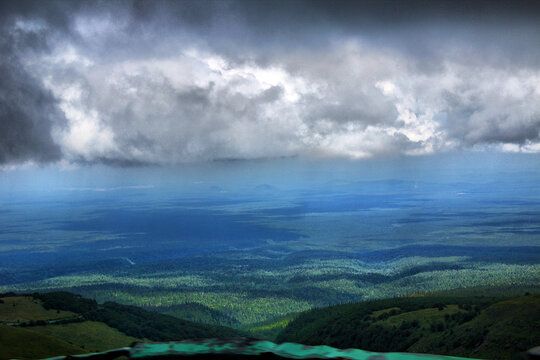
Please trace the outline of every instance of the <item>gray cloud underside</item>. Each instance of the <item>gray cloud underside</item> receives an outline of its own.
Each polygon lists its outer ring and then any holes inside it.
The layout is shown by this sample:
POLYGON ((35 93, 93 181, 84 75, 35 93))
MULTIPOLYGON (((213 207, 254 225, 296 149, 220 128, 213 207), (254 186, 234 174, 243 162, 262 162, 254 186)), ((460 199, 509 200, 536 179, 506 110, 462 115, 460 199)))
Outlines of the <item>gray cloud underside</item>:
POLYGON ((342 156, 356 158, 401 154, 424 154, 466 148, 494 147, 508 151, 540 152, 540 13, 537 1, 471 1, 356 2, 298 1, 292 2, 212 1, 174 2, 170 1, 54 2, 20 1, 1 4, 0 45, 2 49, 0 91, 0 163, 67 161, 117 165, 162 164, 223 159, 251 159, 286 156, 342 156))

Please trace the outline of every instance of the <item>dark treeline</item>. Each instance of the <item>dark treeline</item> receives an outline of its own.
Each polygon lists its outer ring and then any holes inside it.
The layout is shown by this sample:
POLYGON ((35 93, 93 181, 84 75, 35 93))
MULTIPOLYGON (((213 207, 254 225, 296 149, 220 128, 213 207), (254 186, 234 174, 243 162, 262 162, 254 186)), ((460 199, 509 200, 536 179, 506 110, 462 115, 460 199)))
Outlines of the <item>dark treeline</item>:
POLYGON ((340 348, 360 348, 365 350, 387 352, 410 352, 429 353, 478 358, 521 359, 523 352, 536 345, 535 341, 540 338, 540 330, 537 326, 540 320, 540 295, 527 295, 510 299, 504 296, 428 296, 406 297, 332 306, 308 311, 301 314, 288 324, 276 338, 277 342, 289 341, 312 345, 322 344, 340 348))
POLYGON ((65 292, 56 292, 52 293, 36 293, 31 296, 42 301, 44 308, 51 309, 71 311, 82 315, 85 319, 102 322, 121 331, 126 334, 141 339, 145 338, 155 341, 165 341, 198 338, 229 337, 246 335, 240 331, 228 327, 200 324, 167 315, 145 310, 134 306, 130 306, 109 302, 100 305, 94 300, 82 298, 81 296, 65 292))
MULTIPOLYGON (((373 317, 371 313, 383 309, 399 308, 399 313, 405 313, 430 308, 444 309, 445 306, 452 304, 464 309, 473 309, 477 312, 496 302, 506 298, 494 296, 486 297, 452 297, 436 296, 434 297, 403 297, 348 304, 338 305, 306 311, 300 315, 286 327, 282 333, 278 335, 277 341, 294 341, 309 344, 325 344, 338 347, 357 347, 365 344, 364 348, 376 351, 387 351, 391 348, 397 351, 401 350, 390 347, 389 338, 383 335, 384 329, 373 323, 398 313, 391 313, 383 314, 379 317, 373 317), (377 336, 381 339, 382 347, 375 347, 373 342, 365 343, 363 338, 370 338, 370 333, 382 333, 377 336), (360 333, 361 337, 356 338, 352 335, 360 333), (358 329, 362 329, 361 333, 358 329)), ((391 337, 396 336, 396 332, 386 334, 391 337)))

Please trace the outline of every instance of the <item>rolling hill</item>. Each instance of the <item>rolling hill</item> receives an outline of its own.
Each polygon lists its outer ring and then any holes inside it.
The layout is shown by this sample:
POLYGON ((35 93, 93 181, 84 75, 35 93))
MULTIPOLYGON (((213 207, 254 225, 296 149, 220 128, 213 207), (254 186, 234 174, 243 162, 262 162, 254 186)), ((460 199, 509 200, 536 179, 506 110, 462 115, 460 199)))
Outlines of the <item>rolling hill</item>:
MULTIPOLYGON (((202 324, 130 306, 109 302, 102 304, 68 292, 21 294, 5 294, 0 296, 0 359, 16 358, 25 359, 99 351, 128 346, 136 341, 166 341, 199 338, 226 338, 244 336, 274 339, 278 342, 294 342, 309 345, 327 345, 342 349, 351 348, 382 352, 411 352, 491 359, 522 359, 523 352, 537 345, 540 338, 540 294, 511 297, 487 291, 481 295, 455 291, 450 293, 427 294, 331 306, 288 315, 244 327, 240 330, 222 326, 202 324)), ((205 308, 197 307, 202 318, 205 308)), ((192 310, 193 306, 188 304, 184 310, 192 310)), ((220 315, 209 312, 209 317, 220 315)))
POLYGON ((76 345, 71 344, 64 340, 54 337, 41 334, 27 329, 4 325, 0 325, 0 359, 5 360, 13 358, 24 359, 32 359, 49 357, 70 354, 79 354, 87 352, 76 345))
POLYGON ((449 355, 476 358, 499 359, 521 359, 524 351, 540 344, 540 294, 509 299, 483 296, 428 296, 406 297, 351 304, 340 305, 312 310, 301 314, 286 327, 277 337, 278 342, 290 341, 311 345, 323 344, 340 348, 358 348, 366 350, 389 352, 413 352, 449 355))
POLYGON ((93 352, 128 346, 134 342, 142 340, 163 341, 202 338, 245 336, 245 332, 222 326, 201 324, 149 311, 139 308, 110 302, 103 304, 99 304, 92 300, 67 292, 37 294, 0 294, 0 360, 12 358, 28 359, 93 352))

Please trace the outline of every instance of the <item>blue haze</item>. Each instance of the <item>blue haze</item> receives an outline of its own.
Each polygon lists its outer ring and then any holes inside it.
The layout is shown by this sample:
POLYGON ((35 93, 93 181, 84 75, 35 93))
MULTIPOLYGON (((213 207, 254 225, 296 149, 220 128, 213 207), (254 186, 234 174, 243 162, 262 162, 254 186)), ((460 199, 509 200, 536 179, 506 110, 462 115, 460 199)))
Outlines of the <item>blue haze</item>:
POLYGON ((520 261, 537 263, 540 258, 540 156, 520 154, 464 153, 422 157, 363 161, 291 159, 260 161, 222 162, 174 167, 115 168, 92 166, 65 171, 53 166, 1 173, 0 185, 0 285, 95 269, 178 258, 192 254, 236 250, 286 248, 291 252, 312 249, 334 250, 375 255, 380 250, 425 252, 428 246, 447 255, 479 252, 487 246, 502 248, 496 255, 504 258, 505 249, 528 249, 520 261))

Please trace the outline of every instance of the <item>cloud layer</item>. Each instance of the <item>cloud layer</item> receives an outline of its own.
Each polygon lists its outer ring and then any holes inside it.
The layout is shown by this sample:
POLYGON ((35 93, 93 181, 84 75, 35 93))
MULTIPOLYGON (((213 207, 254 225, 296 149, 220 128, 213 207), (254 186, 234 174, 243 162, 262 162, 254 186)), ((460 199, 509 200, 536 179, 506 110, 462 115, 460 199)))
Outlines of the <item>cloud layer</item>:
POLYGON ((63 161, 125 165, 136 164, 166 164, 227 159, 252 159, 288 156, 331 156, 361 158, 377 156, 426 154, 473 148, 531 152, 540 152, 540 15, 534 2, 393 2, 335 3, 327 2, 275 2, 211 1, 207 2, 129 1, 121 2, 48 2, 46 7, 37 2, 20 2, 3 5, 0 45, 2 49, 0 91, 0 163, 63 161))

